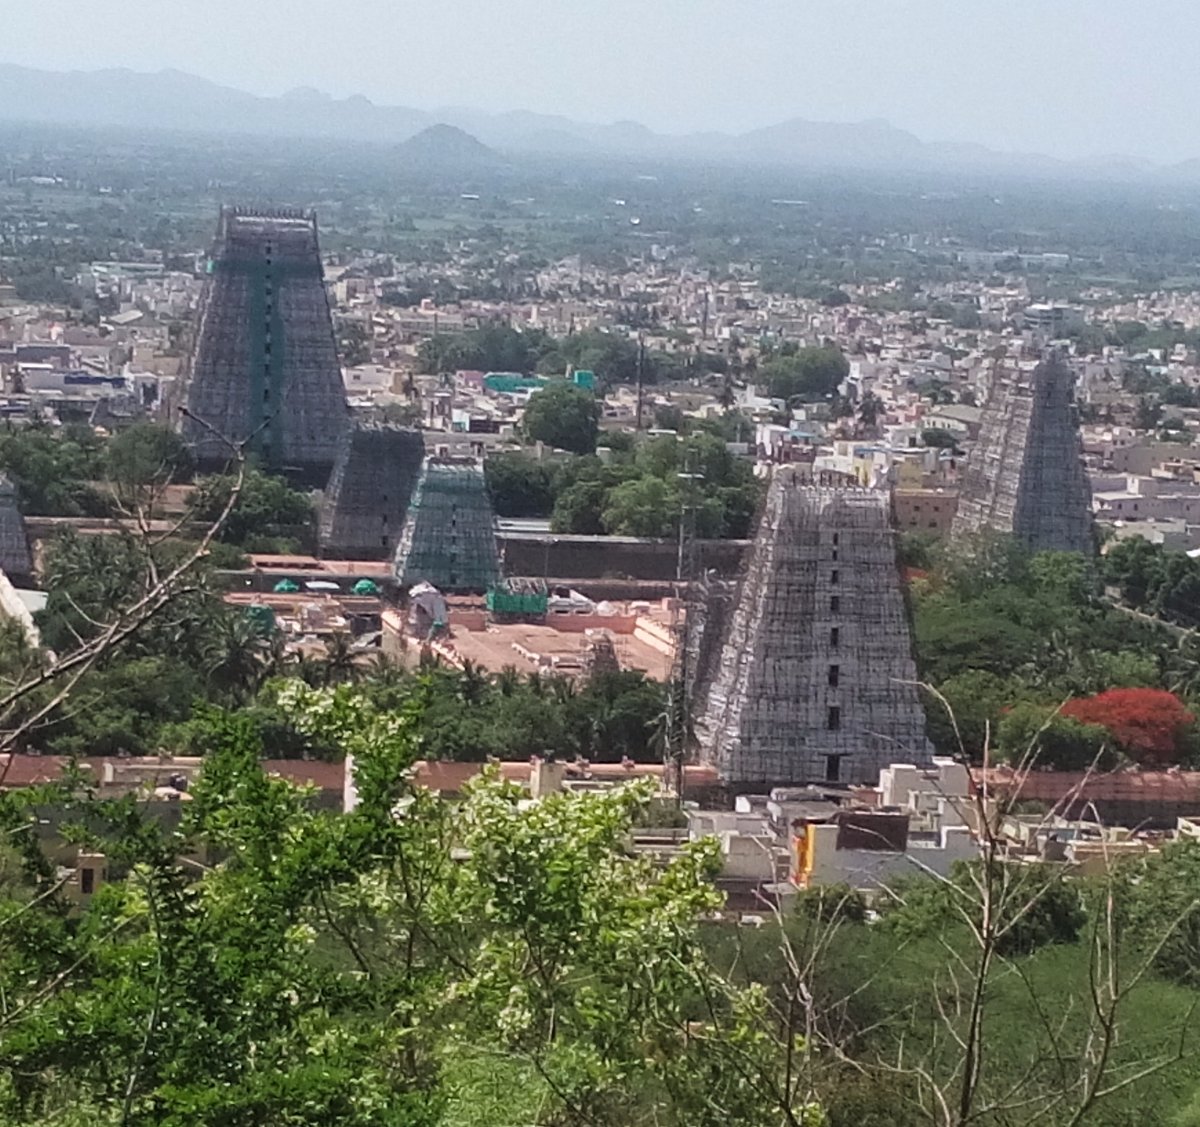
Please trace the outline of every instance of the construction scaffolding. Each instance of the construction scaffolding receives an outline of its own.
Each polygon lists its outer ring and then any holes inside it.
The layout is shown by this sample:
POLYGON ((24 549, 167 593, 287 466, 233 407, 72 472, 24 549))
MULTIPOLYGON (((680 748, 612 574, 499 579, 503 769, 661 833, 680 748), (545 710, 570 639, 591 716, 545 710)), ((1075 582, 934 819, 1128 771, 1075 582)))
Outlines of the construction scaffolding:
POLYGON ((1030 551, 1058 550, 1095 553, 1090 488, 1082 458, 1082 445, 1074 399, 1074 376, 1061 354, 1053 350, 1030 372, 1001 373, 995 378, 986 403, 979 439, 970 452, 951 537, 971 536, 987 529, 1016 536, 1030 551))
POLYGON ((549 595, 547 584, 541 578, 505 578, 486 592, 485 605, 496 622, 521 622, 544 623, 547 615, 549 595))
POLYGON ((0 475, 0 570, 19 587, 31 578, 34 570, 27 532, 23 518, 18 508, 15 488, 6 476, 0 475))
POLYGON ((222 210, 202 301, 190 364, 183 430, 202 468, 218 469, 230 460, 230 443, 244 442, 265 466, 323 484, 334 464, 349 419, 320 253, 315 214, 301 211, 257 211, 227 207, 222 210))
POLYGON ((421 431, 378 424, 363 424, 347 432, 332 473, 321 510, 317 533, 322 552, 326 556, 356 559, 393 558, 398 547, 402 528, 424 459, 425 445, 421 431))
POLYGON ((775 470, 750 556, 731 608, 717 593, 697 662, 696 731, 702 759, 717 768, 723 781, 732 787, 830 783, 875 783, 880 769, 895 761, 927 763, 932 755, 918 692, 907 610, 901 590, 887 495, 822 475, 814 480, 804 467, 790 466, 775 470), (712 648, 713 625, 727 621, 719 649, 712 648))
POLYGON ((501 576, 494 516, 480 461, 472 458, 432 457, 426 459, 402 529, 395 565, 397 578, 404 589, 425 581, 444 593, 466 593, 483 594, 495 586, 501 576))

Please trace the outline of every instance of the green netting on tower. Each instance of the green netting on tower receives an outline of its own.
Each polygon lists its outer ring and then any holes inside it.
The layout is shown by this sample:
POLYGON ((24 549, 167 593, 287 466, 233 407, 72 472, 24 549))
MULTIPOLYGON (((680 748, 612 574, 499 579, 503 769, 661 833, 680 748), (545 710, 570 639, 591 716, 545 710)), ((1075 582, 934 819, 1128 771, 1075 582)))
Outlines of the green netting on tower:
POLYGON ((426 581, 443 592, 484 593, 495 585, 500 575, 494 517, 481 466, 475 459, 431 458, 425 462, 405 520, 396 559, 396 576, 404 588, 426 581))

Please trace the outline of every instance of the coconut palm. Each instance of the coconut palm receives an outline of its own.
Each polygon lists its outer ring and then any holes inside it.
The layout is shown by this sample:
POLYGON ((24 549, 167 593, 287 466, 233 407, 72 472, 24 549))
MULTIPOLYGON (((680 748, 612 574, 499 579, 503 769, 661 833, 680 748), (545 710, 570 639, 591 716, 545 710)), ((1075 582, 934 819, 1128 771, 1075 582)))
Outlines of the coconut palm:
POLYGON ((523 682, 522 674, 513 666, 504 666, 495 677, 494 683, 497 690, 502 697, 511 697, 516 695, 521 689, 523 682))
POLYGON ((244 703, 257 689, 263 677, 270 651, 268 643, 259 624, 244 613, 224 613, 215 621, 207 649, 207 673, 210 684, 227 695, 236 703, 244 703))
POLYGON ((325 677, 326 683, 331 685, 351 682, 358 679, 361 671, 357 665, 352 636, 343 632, 336 632, 325 639, 326 654, 324 659, 325 677))
POLYGON ((489 684, 489 678, 486 670, 476 662, 466 659, 459 670, 457 692, 459 699, 468 706, 481 704, 487 695, 489 684))

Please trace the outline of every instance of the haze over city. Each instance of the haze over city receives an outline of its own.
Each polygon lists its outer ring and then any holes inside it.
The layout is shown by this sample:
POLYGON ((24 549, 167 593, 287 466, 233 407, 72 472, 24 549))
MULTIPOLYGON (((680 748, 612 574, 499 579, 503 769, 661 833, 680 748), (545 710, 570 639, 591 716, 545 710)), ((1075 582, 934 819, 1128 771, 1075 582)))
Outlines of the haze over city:
POLYGON ((1189 81, 1200 31, 1200 10, 1183 0, 1153 0, 1135 6, 1110 0, 1016 0, 1000 5, 944 0, 922 2, 765 0, 734 6, 720 0, 671 0, 649 5, 632 0, 580 0, 552 6, 530 0, 464 0, 445 6, 372 2, 339 12, 319 0, 213 0, 203 5, 116 0, 101 6, 54 0, 31 4, 4 3, 0 61, 47 69, 174 68, 267 96, 308 85, 340 97, 361 94, 377 102, 429 109, 449 105, 562 114, 597 121, 633 119, 659 131, 748 130, 791 118, 843 122, 882 118, 927 140, 975 142, 1000 149, 1072 157, 1119 154, 1166 163, 1200 156, 1200 95, 1189 81))
POLYGON ((0 1127, 1200 1127, 1200 106, 1191 82, 1200 11, 1166 0, 745 0, 459 0, 453 3, 305 0, 0 0, 0 1127))

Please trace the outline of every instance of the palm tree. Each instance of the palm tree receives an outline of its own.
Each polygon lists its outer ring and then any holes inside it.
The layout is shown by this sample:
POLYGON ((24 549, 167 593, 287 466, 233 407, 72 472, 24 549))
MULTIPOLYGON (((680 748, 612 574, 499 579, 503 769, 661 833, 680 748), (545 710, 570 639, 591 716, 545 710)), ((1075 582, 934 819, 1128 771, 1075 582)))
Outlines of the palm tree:
POLYGON ((367 668, 366 677, 373 686, 386 689, 397 688, 403 684, 409 675, 403 665, 387 653, 379 652, 374 657, 367 668))
POLYGON ((513 666, 504 666, 496 676, 494 682, 496 688, 503 697, 510 697, 517 695, 523 683, 523 679, 519 671, 513 666))
POLYGON ((306 655, 302 655, 297 658, 292 667, 295 676, 313 688, 320 688, 325 686, 328 681, 326 663, 320 659, 306 655))
POLYGON ((578 695, 577 686, 574 680, 568 677, 558 674, 546 678, 553 698, 557 703, 565 703, 573 699, 578 695))
POLYGON ((351 635, 338 631, 325 639, 326 655, 324 661, 325 677, 326 683, 330 685, 351 682, 358 678, 360 670, 357 664, 351 635))
POLYGON ((215 631, 208 648, 208 676, 210 683, 226 692, 237 703, 242 703, 257 690, 266 668, 268 652, 268 645, 259 625, 246 614, 231 613, 222 615, 215 624, 215 631))
POLYGON ((487 694, 489 683, 487 672, 480 664, 465 658, 459 671, 458 686, 458 696, 465 705, 476 705, 481 703, 487 694))
POLYGON ((884 405, 881 399, 873 392, 868 391, 863 397, 859 405, 858 417, 862 426, 868 429, 874 428, 877 424, 879 417, 884 412, 884 405))

